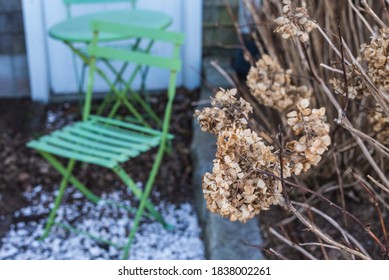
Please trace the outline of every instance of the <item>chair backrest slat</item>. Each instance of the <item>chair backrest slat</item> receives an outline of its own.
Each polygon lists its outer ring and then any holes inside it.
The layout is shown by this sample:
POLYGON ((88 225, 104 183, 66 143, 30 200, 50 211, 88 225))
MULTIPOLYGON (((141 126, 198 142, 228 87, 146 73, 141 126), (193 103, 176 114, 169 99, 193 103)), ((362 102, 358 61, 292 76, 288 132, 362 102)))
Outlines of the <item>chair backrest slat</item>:
POLYGON ((119 49, 104 47, 90 46, 88 49, 88 55, 101 58, 131 62, 138 64, 156 67, 163 68, 171 70, 180 71, 181 69, 181 60, 177 58, 166 58, 140 52, 134 51, 127 51, 119 49))
POLYGON ((184 36, 182 33, 165 31, 156 29, 145 28, 141 27, 134 27, 115 23, 99 21, 91 21, 91 29, 99 32, 103 32, 119 34, 131 38, 140 38, 149 39, 153 40, 179 44, 184 44, 184 36))

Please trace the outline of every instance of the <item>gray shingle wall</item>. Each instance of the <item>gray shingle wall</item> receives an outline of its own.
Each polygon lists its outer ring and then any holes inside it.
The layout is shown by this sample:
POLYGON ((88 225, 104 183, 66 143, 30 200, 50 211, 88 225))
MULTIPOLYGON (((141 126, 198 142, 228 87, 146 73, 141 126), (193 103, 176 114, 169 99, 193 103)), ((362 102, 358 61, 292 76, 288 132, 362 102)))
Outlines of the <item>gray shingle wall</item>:
MULTIPOLYGON (((203 47, 206 49, 204 50, 217 48, 221 45, 236 45, 237 41, 235 30, 234 30, 232 21, 227 11, 224 0, 203 0, 203 47)), ((238 14, 238 4, 239 0, 229 0, 229 3, 234 12, 237 17, 238 14)))
POLYGON ((21 0, 0 0, 0 55, 9 54, 24 54, 25 52, 24 32, 23 25, 23 20, 21 6, 21 0))
POLYGON ((27 96, 29 93, 29 88, 25 42, 23 23, 23 17, 22 13, 21 0, 0 0, 0 97, 18 97, 27 96))

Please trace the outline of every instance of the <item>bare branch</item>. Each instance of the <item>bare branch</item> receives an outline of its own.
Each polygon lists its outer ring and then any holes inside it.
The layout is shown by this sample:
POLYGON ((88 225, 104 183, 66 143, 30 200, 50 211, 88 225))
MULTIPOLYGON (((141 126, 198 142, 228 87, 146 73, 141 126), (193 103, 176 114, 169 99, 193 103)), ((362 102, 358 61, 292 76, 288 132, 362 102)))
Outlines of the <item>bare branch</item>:
POLYGON ((332 218, 320 210, 312 206, 306 204, 293 201, 292 204, 298 205, 302 207, 308 208, 325 219, 326 220, 340 232, 345 240, 349 243, 350 243, 349 239, 350 240, 355 244, 360 251, 370 258, 371 258, 362 245, 348 232, 344 229, 332 218))
POLYGON ((372 258, 364 254, 359 251, 352 249, 346 246, 335 241, 330 237, 326 234, 322 232, 319 228, 305 217, 298 211, 293 207, 294 206, 290 203, 286 205, 291 212, 306 226, 315 234, 330 245, 334 246, 352 255, 354 255, 362 259, 368 260, 372 258))
POLYGON ((276 237, 289 246, 295 249, 301 253, 309 259, 314 260, 318 260, 314 256, 297 244, 291 241, 283 236, 271 227, 269 229, 270 233, 271 233, 276 237))
POLYGON ((380 26, 382 28, 386 27, 385 23, 383 22, 371 8, 366 1, 367 0, 361 0, 361 2, 365 8, 366 12, 373 17, 373 18, 380 26))

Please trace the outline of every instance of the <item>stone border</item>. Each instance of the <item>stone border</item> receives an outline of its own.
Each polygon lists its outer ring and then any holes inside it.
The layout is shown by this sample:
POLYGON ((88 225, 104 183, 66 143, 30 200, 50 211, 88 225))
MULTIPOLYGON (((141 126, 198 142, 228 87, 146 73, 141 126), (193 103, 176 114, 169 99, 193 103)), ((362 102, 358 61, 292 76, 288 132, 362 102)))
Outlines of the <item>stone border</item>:
MULTIPOLYGON (((196 207, 198 212, 199 220, 202 227, 207 257, 208 259, 243 260, 258 260, 263 259, 262 253, 259 249, 248 246, 241 241, 257 245, 262 244, 262 239, 257 219, 253 219, 244 224, 239 222, 232 222, 217 215, 211 213, 206 209, 201 186, 201 179, 204 173, 212 170, 213 161, 216 151, 216 141, 213 135, 201 131, 195 119, 193 122, 193 136, 191 149, 193 162, 193 183, 195 194, 196 207)), ((207 83, 201 90, 200 101, 207 101, 213 94, 207 87, 211 86, 215 88, 222 87, 228 88, 230 87, 223 76, 215 70, 209 62, 216 59, 225 71, 232 71, 226 58, 219 57, 219 58, 212 57, 204 59, 203 66, 203 70, 207 83)), ((199 108, 204 106, 197 106, 199 108)))

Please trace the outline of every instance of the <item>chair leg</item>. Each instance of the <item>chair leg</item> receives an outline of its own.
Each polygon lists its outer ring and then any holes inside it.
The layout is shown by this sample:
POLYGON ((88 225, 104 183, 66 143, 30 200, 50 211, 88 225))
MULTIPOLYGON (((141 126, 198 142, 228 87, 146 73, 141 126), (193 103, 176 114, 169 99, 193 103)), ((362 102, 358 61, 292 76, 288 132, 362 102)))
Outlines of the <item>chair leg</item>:
POLYGON ((79 102, 80 112, 82 112, 83 106, 83 101, 82 103, 84 91, 84 85, 85 75, 87 64, 83 63, 81 72, 81 76, 79 77, 78 86, 78 92, 79 102))
POLYGON ((147 77, 150 67, 149 68, 148 66, 144 68, 142 72, 141 70, 141 85, 140 92, 144 97, 145 91, 146 86, 145 88, 145 86, 147 77))
POLYGON ((138 120, 140 122, 145 126, 147 127, 151 127, 150 124, 147 123, 142 115, 140 114, 126 97, 123 97, 123 101, 122 101, 124 105, 138 120))
POLYGON ((47 238, 54 223, 55 216, 60 204, 69 180, 69 178, 73 170, 75 164, 75 160, 71 159, 68 164, 65 174, 63 174, 63 177, 60 184, 59 191, 59 192, 55 200, 55 202, 54 206, 49 215, 48 220, 46 224, 44 232, 41 238, 41 240, 47 238))
MULTIPOLYGON (((122 167, 118 166, 113 169, 113 170, 122 180, 129 188, 132 192, 138 199, 142 199, 142 192, 137 186, 130 176, 124 171, 122 167)), ((152 204, 147 198, 145 202, 145 207, 154 218, 159 222, 166 228, 170 228, 170 226, 164 219, 160 213, 156 210, 155 209, 152 204)))
POLYGON ((97 112, 96 110, 96 115, 102 115, 107 105, 114 102, 115 100, 115 98, 114 93, 109 92, 104 96, 103 100, 99 106, 98 107, 97 112))
MULTIPOLYGON (((159 212, 157 212, 148 198, 163 156, 165 143, 162 142, 152 169, 149 176, 145 189, 143 193, 136 185, 135 183, 120 166, 118 166, 112 169, 123 181, 140 201, 140 204, 136 213, 133 226, 130 233, 127 244, 124 248, 124 253, 123 258, 127 260, 132 241, 139 226, 140 220, 146 208, 151 215, 167 229, 171 229, 173 227, 167 223, 159 212)), ((50 214, 44 233, 41 239, 47 237, 54 222, 55 216, 68 182, 70 182, 78 189, 90 200, 95 203, 97 203, 102 199, 94 194, 72 174, 73 169, 76 161, 72 159, 69 162, 66 169, 55 157, 48 153, 40 151, 40 153, 59 173, 63 175, 63 178, 60 184, 60 188, 59 193, 56 199, 54 207, 50 214)))
MULTIPOLYGON (((151 170, 144 190, 140 199, 140 203, 130 232, 127 243, 124 248, 123 259, 128 259, 130 249, 137 230, 139 226, 140 220, 143 214, 145 208, 147 208, 147 204, 148 198, 151 192, 152 187, 155 181, 163 156, 165 152, 165 147, 166 143, 164 139, 163 139, 158 150, 153 166, 151 170)), ((169 225, 166 229, 170 229, 173 227, 169 225)))
POLYGON ((146 112, 150 117, 153 121, 154 120, 159 128, 162 127, 162 121, 152 109, 149 104, 147 104, 140 95, 136 92, 135 91, 131 91, 132 96, 136 102, 141 105, 146 112))
MULTIPOLYGON (((101 199, 100 197, 94 194, 82 183, 73 175, 69 173, 69 178, 68 178, 71 183, 92 202, 97 204, 101 199)), ((66 173, 66 168, 54 157, 50 154, 45 152, 40 152, 40 153, 44 159, 45 158, 58 172, 64 176, 66 173)))

